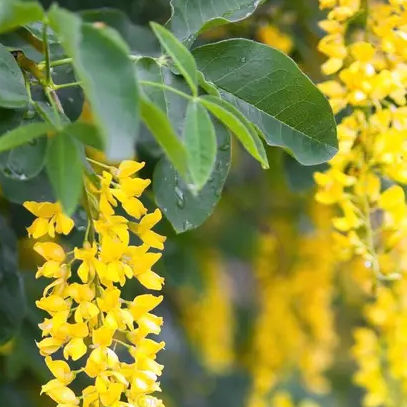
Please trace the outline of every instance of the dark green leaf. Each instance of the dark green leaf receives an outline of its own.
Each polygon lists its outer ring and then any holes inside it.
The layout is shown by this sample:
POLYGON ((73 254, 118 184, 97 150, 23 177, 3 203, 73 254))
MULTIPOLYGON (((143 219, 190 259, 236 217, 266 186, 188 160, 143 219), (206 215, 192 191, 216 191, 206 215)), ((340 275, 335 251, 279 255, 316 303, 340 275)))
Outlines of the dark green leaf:
POLYGON ((216 136, 213 124, 206 109, 197 101, 191 101, 188 106, 185 120, 184 133, 184 140, 186 148, 188 160, 188 166, 193 182, 199 191, 205 184, 212 172, 215 163, 217 146, 216 145, 216 136))
POLYGON ((215 121, 215 127, 219 145, 215 167, 209 180, 200 192, 196 195, 193 194, 185 183, 178 175, 176 171, 170 163, 163 157, 156 166, 153 179, 153 185, 156 202, 172 225, 177 233, 181 233, 195 228, 201 225, 211 214, 220 198, 222 190, 230 168, 231 154, 230 136, 223 126, 215 121))
POLYGON ((187 172, 187 161, 185 149, 183 145, 175 133, 167 117, 157 106, 146 99, 142 98, 141 101, 141 112, 142 118, 147 127, 165 152, 171 162, 180 174, 185 177, 187 172))
POLYGON ((4 175, 11 178, 22 181, 28 180, 37 176, 43 168, 45 164, 45 156, 47 145, 47 137, 42 137, 33 140, 30 142, 15 148, 0 155, 0 168, 4 175))
POLYGON ((6 223, 4 218, 0 217, 0 227, 1 231, 0 238, 0 344, 4 343, 12 337, 18 330, 24 316, 25 308, 25 304, 22 281, 18 273, 17 260, 17 240, 14 233, 6 223))
POLYGON ((28 102, 28 98, 24 83, 22 72, 11 53, 2 45, 0 43, 0 106, 7 108, 22 108, 26 106, 28 102))
POLYGON ((64 128, 64 132, 75 138, 84 144, 95 148, 99 150, 103 150, 105 145, 105 141, 102 135, 94 125, 86 123, 80 122, 76 122, 71 124, 70 124, 64 128))
POLYGON ((122 11, 117 9, 102 8, 104 9, 86 10, 80 13, 84 21, 89 22, 102 22, 108 25, 118 31, 129 46, 132 52, 139 54, 152 56, 159 55, 160 51, 159 43, 150 30, 145 27, 133 24, 126 14, 122 11))
POLYGON ((198 74, 196 64, 194 58, 185 46, 177 40, 177 38, 169 31, 159 24, 151 23, 152 28, 164 49, 172 59, 175 65, 185 79, 194 94, 197 94, 197 90, 198 74))
POLYGON ((315 185, 313 176, 315 172, 325 170, 328 164, 321 164, 313 166, 304 166, 299 163, 289 155, 285 153, 284 158, 284 167, 287 180, 289 187, 295 192, 303 192, 308 190, 315 185))
POLYGON ((249 153, 261 163, 264 168, 268 168, 268 163, 267 156, 262 143, 253 125, 231 104, 217 97, 208 95, 200 98, 201 103, 215 116, 236 135, 249 153))
POLYGON ((50 139, 47 155, 47 169, 48 175, 58 200, 60 201, 65 211, 68 215, 72 214, 76 208, 80 198, 82 190, 82 165, 81 154, 78 143, 70 135, 63 132, 50 139))
POLYGON ((0 108, 0 135, 16 127, 23 121, 25 110, 21 109, 8 109, 0 108))
POLYGON ((17 27, 30 23, 34 21, 41 20, 43 16, 43 10, 40 4, 36 1, 5 0, 0 1, 0 33, 5 32, 17 27))
POLYGON ((236 22, 245 19, 253 13, 262 0, 236 0, 232 1, 226 0, 171 0, 173 12, 170 22, 171 29, 178 39, 189 46, 193 43, 199 33, 208 28, 232 22, 236 22))
POLYGON ((4 175, 0 172, 0 184, 4 197, 9 201, 15 203, 20 204, 28 200, 41 201, 55 201, 55 197, 48 179, 43 171, 37 176, 28 180, 16 180, 4 175))
POLYGON ((133 156, 134 146, 138 131, 139 119, 138 106, 138 88, 133 66, 128 56, 130 51, 125 43, 116 31, 108 27, 101 27, 82 22, 77 16, 54 5, 49 13, 51 25, 58 34, 67 53, 73 58, 73 62, 76 73, 80 80, 91 106, 95 122, 107 140, 107 154, 109 159, 118 160, 133 156))
POLYGON ((0 137, 0 152, 6 151, 14 148, 18 146, 29 142, 35 139, 44 135, 49 131, 53 130, 53 126, 48 123, 42 122, 37 122, 22 126, 21 126, 9 131, 0 137))
POLYGON ((299 69, 291 59, 279 51, 262 44, 242 39, 233 39, 204 46, 194 50, 194 55, 200 68, 207 79, 224 91, 223 96, 235 104, 264 134, 268 144, 286 147, 291 150, 296 159, 306 165, 317 164, 328 160, 337 152, 336 126, 332 111, 327 100, 315 86, 299 69))

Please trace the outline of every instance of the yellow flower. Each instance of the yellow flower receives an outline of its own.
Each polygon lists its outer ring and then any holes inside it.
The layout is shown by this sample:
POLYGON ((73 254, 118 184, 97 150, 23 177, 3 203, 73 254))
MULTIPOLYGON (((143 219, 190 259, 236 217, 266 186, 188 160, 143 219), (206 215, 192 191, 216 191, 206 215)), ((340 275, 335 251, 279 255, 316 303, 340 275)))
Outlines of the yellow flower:
POLYGON ((160 210, 156 209, 153 213, 145 215, 137 225, 133 224, 133 229, 134 233, 138 235, 145 245, 162 250, 164 246, 163 245, 166 239, 165 237, 160 235, 150 229, 153 227, 162 219, 162 215, 160 210))
POLYGON ((47 234, 52 237, 55 237, 55 232, 57 233, 66 235, 70 233, 74 225, 73 220, 67 216, 63 214, 60 203, 40 202, 28 201, 23 204, 24 207, 37 217, 37 218, 27 230, 29 235, 36 239, 47 234))

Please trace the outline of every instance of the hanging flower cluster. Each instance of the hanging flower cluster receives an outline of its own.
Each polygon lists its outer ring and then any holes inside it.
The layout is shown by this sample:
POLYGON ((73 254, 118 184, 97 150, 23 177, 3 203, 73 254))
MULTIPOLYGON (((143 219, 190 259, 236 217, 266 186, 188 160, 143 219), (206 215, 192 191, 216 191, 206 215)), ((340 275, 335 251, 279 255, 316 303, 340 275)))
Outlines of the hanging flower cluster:
POLYGON ((355 344, 352 350, 353 355, 358 364, 358 369, 354 378, 356 383, 365 388, 364 406, 368 407, 376 407, 383 406, 388 407, 404 405, 407 398, 407 373, 405 368, 407 361, 406 351, 407 347, 407 282, 403 280, 395 284, 391 289, 387 287, 379 287, 376 300, 365 308, 365 315, 370 327, 359 328, 354 332, 355 344))
MULTIPOLYGON (((295 240, 286 235, 276 236, 269 234, 261 236, 255 268, 255 274, 259 295, 259 305, 260 311, 255 326, 253 343, 249 356, 251 361, 250 368, 253 382, 248 407, 268 407, 270 403, 270 392, 277 384, 282 383, 297 371, 306 387, 313 392, 321 393, 328 390, 329 386, 323 374, 332 362, 332 355, 336 342, 334 330, 334 316, 331 307, 333 295, 334 258, 331 254, 329 232, 323 228, 303 236, 297 242, 293 263, 286 267, 279 263, 282 251, 280 241, 293 243, 295 240)), ((320 211, 318 215, 323 215, 324 211, 320 211)))
POLYGON ((157 352, 164 347, 164 343, 148 338, 150 334, 159 335, 163 320, 151 312, 162 301, 162 297, 151 294, 138 295, 132 301, 122 298, 121 289, 128 279, 136 278, 143 287, 149 290, 161 290, 164 280, 151 270, 162 254, 149 249, 162 250, 165 238, 150 229, 162 218, 159 209, 149 214, 139 198, 151 181, 133 176, 145 165, 134 161, 123 161, 118 168, 106 166, 95 184, 87 177, 85 184, 89 221, 83 246, 67 253, 62 245, 50 240, 46 236, 54 238, 58 234, 68 235, 74 226, 74 221, 65 215, 59 203, 41 202, 25 202, 24 206, 37 217, 27 232, 35 239, 42 238, 34 246, 35 251, 43 257, 44 263, 38 270, 36 277, 44 277, 52 280, 37 303, 37 307, 49 314, 40 325, 43 338, 37 345, 48 367, 55 378, 43 386, 42 390, 61 407, 72 407, 80 405, 88 407, 160 407, 164 404, 152 394, 160 389, 157 379, 161 374, 163 367, 155 361, 157 352), (90 384, 78 395, 72 390, 78 375, 86 375, 90 384), (115 210, 121 207, 128 216, 118 215, 115 210), (130 239, 138 239, 138 245, 131 244, 130 239))
POLYGON ((328 171, 314 175, 319 188, 315 198, 322 204, 336 205, 340 215, 332 219, 336 232, 336 240, 343 259, 349 259, 354 255, 362 257, 365 265, 377 279, 398 278, 403 270, 397 256, 398 248, 407 234, 407 210, 404 191, 398 184, 407 182, 407 109, 406 100, 407 76, 407 35, 406 0, 375 1, 341 0, 320 0, 321 9, 330 9, 327 18, 319 24, 328 34, 320 41, 319 50, 329 58, 322 68, 324 73, 334 77, 320 85, 320 89, 327 95, 335 113, 341 113, 342 119, 338 126, 339 152, 331 161, 328 171))
POLYGON ((187 334, 194 347, 198 349, 203 363, 207 370, 216 374, 225 373, 231 366, 234 360, 234 324, 233 305, 231 295, 231 283, 225 271, 219 254, 213 250, 209 252, 205 251, 200 258, 202 281, 203 288, 198 291, 189 287, 181 287, 179 297, 180 311, 187 334))

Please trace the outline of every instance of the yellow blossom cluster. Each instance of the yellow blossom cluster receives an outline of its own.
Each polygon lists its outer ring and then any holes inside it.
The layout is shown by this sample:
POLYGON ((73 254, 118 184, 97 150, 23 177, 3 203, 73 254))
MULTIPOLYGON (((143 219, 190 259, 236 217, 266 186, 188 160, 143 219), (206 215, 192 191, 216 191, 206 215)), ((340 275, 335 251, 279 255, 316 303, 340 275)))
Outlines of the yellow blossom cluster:
POLYGON ((327 95, 335 113, 340 113, 341 120, 338 126, 339 152, 330 162, 328 171, 314 175, 319 188, 315 198, 322 204, 337 206, 339 213, 332 221, 337 232, 335 237, 341 260, 349 259, 356 255, 361 257, 365 265, 377 279, 397 279, 403 270, 397 255, 398 247, 407 235, 407 210, 404 191, 400 184, 407 183, 407 107, 406 103, 407 73, 407 2, 403 0, 376 1, 344 0, 320 0, 320 7, 328 10, 327 18, 319 24, 328 34, 319 42, 319 50, 329 58, 322 67, 323 72, 333 77, 320 85, 320 89, 327 95))
POLYGON ((407 362, 407 281, 403 279, 390 288, 382 286, 378 290, 377 297, 374 302, 365 308, 365 316, 370 326, 359 328, 354 332, 355 344, 352 350, 353 355, 358 365, 358 369, 354 377, 355 382, 365 389, 364 406, 369 407, 383 407, 404 406, 407 398, 407 372, 405 367, 407 362))
POLYGON ((336 343, 336 337, 334 331, 334 316, 331 306, 333 295, 334 258, 331 254, 329 232, 323 229, 304 235, 299 239, 293 263, 286 267, 279 265, 282 250, 280 241, 294 242, 286 236, 276 236, 270 233, 261 236, 255 268, 255 274, 259 295, 259 313, 255 325, 253 344, 249 355, 251 362, 252 388, 247 407, 269 407, 269 394, 274 387, 288 378, 296 371, 300 373, 303 383, 309 390, 320 393, 327 391, 329 386, 323 374, 332 362, 332 353, 336 343))
POLYGON ((231 282, 223 268, 222 262, 219 254, 212 250, 203 254, 200 261, 203 286, 198 294, 195 289, 182 289, 179 298, 182 319, 188 336, 194 346, 199 350, 202 361, 208 371, 218 374, 226 372, 231 366, 234 360, 234 317, 233 304, 231 296, 231 282))
POLYGON ((290 36, 282 31, 276 26, 270 23, 271 24, 261 25, 258 29, 256 35, 257 39, 261 42, 277 49, 287 54, 289 54, 293 49, 294 45, 292 40, 290 36))
POLYGON ((36 306, 48 314, 40 325, 43 338, 36 344, 54 378, 42 387, 42 393, 45 393, 61 407, 163 407, 163 403, 152 394, 160 389, 158 379, 164 367, 156 362, 156 354, 165 345, 150 338, 150 334, 159 335, 163 320, 151 312, 164 298, 149 293, 138 295, 132 301, 122 298, 121 289, 128 279, 136 278, 143 287, 149 290, 161 290, 164 280, 150 269, 160 258, 165 238, 150 229, 162 218, 159 209, 149 214, 139 198, 151 181, 134 176, 145 164, 132 161, 124 161, 117 167, 103 166, 106 170, 92 179, 87 177, 85 183, 88 226, 83 245, 67 252, 62 244, 48 240, 60 234, 68 235, 74 227, 74 221, 64 214, 59 203, 25 201, 24 207, 37 217, 27 231, 34 239, 42 239, 35 243, 34 250, 45 260, 35 276, 51 279, 51 283, 45 288, 42 298, 37 301, 36 306), (71 389, 77 387, 77 375, 86 375, 88 385, 78 394, 71 389), (122 208, 126 216, 116 214, 116 210, 122 208))

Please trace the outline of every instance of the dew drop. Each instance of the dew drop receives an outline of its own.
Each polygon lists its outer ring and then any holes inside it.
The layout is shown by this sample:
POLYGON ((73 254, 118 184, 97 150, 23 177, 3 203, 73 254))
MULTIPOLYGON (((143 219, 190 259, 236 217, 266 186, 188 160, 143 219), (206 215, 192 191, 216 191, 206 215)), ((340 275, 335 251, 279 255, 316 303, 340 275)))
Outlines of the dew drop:
POLYGON ((177 186, 175 188, 176 202, 177 206, 181 209, 183 209, 185 206, 185 200, 183 191, 177 186))

